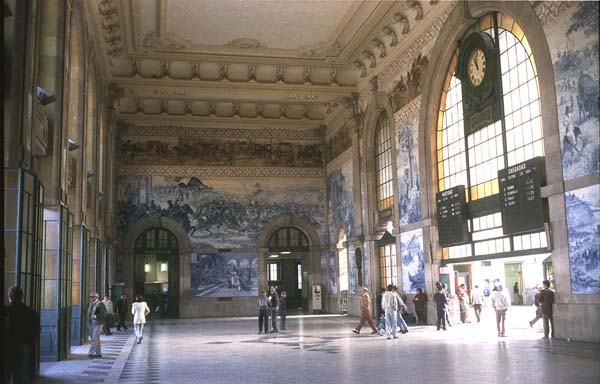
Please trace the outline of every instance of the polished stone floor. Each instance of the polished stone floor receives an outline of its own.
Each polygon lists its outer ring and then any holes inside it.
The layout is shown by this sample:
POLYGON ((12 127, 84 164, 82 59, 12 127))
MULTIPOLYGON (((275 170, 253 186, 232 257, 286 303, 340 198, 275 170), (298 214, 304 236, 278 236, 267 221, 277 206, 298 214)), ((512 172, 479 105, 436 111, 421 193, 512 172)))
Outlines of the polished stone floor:
POLYGON ((532 329, 527 322, 533 313, 531 307, 511 307, 507 321, 507 337, 498 339, 491 310, 485 312, 481 323, 457 324, 446 331, 438 331, 432 326, 409 326, 409 333, 390 340, 370 333, 368 325, 359 336, 351 332, 358 318, 333 315, 288 317, 287 330, 277 334, 259 335, 255 318, 154 320, 147 325, 143 344, 134 344, 131 333, 102 337, 107 344, 116 337, 121 338, 112 360, 104 362, 105 358, 91 361, 75 356, 80 365, 88 364, 92 366, 68 370, 63 367, 70 362, 45 363, 39 383, 69 382, 146 383, 377 383, 534 383, 538 384, 567 383, 600 383, 600 345, 562 340, 542 340, 541 320, 532 329), (107 368, 104 374, 97 370, 102 363, 107 368), (122 339, 126 334, 128 338, 126 343, 122 339))

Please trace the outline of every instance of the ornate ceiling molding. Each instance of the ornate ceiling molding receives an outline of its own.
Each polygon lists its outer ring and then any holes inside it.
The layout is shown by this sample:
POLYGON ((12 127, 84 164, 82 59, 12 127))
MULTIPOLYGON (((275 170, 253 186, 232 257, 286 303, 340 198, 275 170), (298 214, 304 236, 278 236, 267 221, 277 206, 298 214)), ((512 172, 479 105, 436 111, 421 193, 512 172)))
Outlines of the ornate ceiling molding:
POLYGON ((182 126, 150 126, 126 125, 119 127, 119 136, 125 138, 129 136, 136 137, 169 137, 192 138, 219 139, 227 138, 233 140, 272 140, 280 142, 287 142, 311 144, 322 142, 322 129, 318 128, 312 129, 298 130, 282 128, 243 129, 239 128, 202 128, 182 126))
POLYGON ((313 178, 322 179, 324 173, 322 168, 311 168, 269 167, 221 167, 199 166, 171 166, 123 165, 118 167, 118 173, 120 177, 131 176, 144 176, 151 175, 155 176, 180 177, 249 177, 288 178, 313 178))

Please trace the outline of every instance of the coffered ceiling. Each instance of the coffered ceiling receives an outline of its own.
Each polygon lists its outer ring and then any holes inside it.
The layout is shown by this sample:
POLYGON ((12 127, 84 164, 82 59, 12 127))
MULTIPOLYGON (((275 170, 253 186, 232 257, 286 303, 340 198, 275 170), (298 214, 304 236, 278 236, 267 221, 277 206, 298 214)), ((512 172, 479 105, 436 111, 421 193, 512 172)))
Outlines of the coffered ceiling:
POLYGON ((353 93, 357 92, 393 57, 397 57, 423 20, 434 18, 443 6, 432 1, 272 0, 97 0, 83 3, 91 15, 96 37, 106 53, 102 60, 110 75, 119 104, 120 119, 138 124, 185 122, 192 125, 213 125, 231 121, 245 124, 317 127, 325 123, 338 112, 353 93))

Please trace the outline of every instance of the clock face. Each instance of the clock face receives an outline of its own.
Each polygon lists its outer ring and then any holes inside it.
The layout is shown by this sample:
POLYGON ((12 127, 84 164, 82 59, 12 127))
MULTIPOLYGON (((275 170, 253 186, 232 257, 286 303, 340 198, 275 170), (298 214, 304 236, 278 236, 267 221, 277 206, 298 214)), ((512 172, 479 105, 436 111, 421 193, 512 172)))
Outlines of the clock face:
POLYGON ((485 76, 486 72, 486 59, 485 54, 480 48, 475 48, 471 53, 467 62, 468 68, 468 78, 470 82, 473 86, 478 87, 482 82, 485 76))

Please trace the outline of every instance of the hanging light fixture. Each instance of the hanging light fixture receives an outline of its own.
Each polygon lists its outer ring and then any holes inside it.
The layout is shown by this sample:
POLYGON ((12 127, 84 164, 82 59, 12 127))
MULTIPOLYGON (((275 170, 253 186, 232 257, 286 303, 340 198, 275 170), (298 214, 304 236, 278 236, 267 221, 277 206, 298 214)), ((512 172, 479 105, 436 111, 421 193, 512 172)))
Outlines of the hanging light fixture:
POLYGON ((145 273, 150 272, 150 264, 146 263, 144 266, 144 271, 147 272, 145 273))
POLYGON ((163 272, 167 271, 168 267, 168 264, 166 262, 162 262, 164 263, 161 263, 161 272, 163 272))

